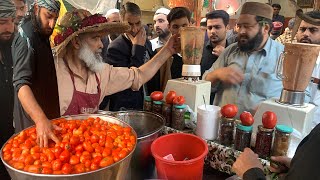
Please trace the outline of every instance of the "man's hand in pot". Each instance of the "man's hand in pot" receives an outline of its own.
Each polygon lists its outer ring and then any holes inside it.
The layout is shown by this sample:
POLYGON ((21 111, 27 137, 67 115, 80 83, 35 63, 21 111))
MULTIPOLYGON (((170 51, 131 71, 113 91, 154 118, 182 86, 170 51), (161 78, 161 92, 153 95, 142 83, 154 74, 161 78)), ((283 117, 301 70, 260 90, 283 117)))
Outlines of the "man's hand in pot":
POLYGON ((53 132, 53 129, 57 130, 61 130, 61 128, 57 126, 52 124, 48 119, 44 119, 36 123, 37 137, 37 141, 40 147, 48 147, 48 140, 51 139, 56 143, 59 143, 60 141, 57 137, 53 132))

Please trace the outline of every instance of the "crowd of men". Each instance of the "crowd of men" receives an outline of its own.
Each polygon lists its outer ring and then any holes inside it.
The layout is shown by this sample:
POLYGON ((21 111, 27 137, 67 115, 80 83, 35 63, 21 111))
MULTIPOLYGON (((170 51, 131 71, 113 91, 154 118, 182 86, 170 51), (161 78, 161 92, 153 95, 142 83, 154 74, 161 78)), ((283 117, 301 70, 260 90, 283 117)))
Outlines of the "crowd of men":
MULTIPOLYGON (((137 4, 130 2, 125 3, 120 10, 112 9, 105 14, 106 23, 97 22, 96 26, 89 26, 84 29, 78 25, 88 18, 96 17, 87 11, 79 9, 68 12, 60 18, 59 26, 63 29, 74 29, 69 35, 51 47, 49 40, 59 16, 60 2, 53 0, 37 0, 26 13, 26 2, 22 0, 1 0, 0 5, 0 93, 1 104, 0 115, 0 147, 4 144, 14 132, 18 132, 32 125, 36 125, 38 142, 41 147, 48 146, 48 139, 59 142, 53 131, 61 128, 51 125, 50 120, 65 115, 84 113, 93 113, 100 108, 113 111, 130 109, 141 110, 143 106, 143 97, 156 90, 163 91, 168 80, 182 77, 182 59, 180 51, 179 28, 193 26, 191 13, 186 7, 176 7, 171 9, 159 8, 153 16, 156 39, 149 40, 141 19, 143 13, 137 4), (76 25, 68 23, 70 19, 77 21, 76 25)), ((290 38, 279 33, 283 31, 284 17, 279 15, 281 6, 277 4, 271 5, 254 2, 246 2, 242 7, 236 26, 231 29, 229 25, 229 14, 222 10, 215 10, 207 13, 201 25, 207 28, 201 65, 202 79, 212 82, 211 103, 216 105, 235 104, 239 107, 239 112, 248 111, 254 114, 259 104, 263 101, 273 97, 279 97, 283 82, 276 77, 275 71, 279 57, 284 49, 283 43, 290 38)), ((293 160, 283 157, 273 157, 273 159, 287 165, 286 169, 271 169, 272 171, 287 173, 286 179, 298 179, 302 178, 317 179, 316 163, 320 158, 317 152, 320 148, 317 142, 320 137, 320 126, 316 126, 307 138, 302 141, 293 160)), ((250 149, 246 149, 233 165, 234 171, 244 179, 265 179, 261 165, 256 156, 250 149)), ((302 20, 295 40, 301 43, 320 44, 320 26, 314 25, 302 20)), ((320 94, 319 85, 310 82, 310 103, 320 105, 320 94)), ((0 164, 0 179, 10 179, 2 163, 0 164)), ((320 67, 317 62, 312 77, 320 80, 320 67)), ((305 14, 316 19, 320 19, 320 11, 312 11, 305 14)), ((293 28, 294 20, 290 20, 287 32, 293 28)), ((315 115, 319 114, 318 107, 315 115)))

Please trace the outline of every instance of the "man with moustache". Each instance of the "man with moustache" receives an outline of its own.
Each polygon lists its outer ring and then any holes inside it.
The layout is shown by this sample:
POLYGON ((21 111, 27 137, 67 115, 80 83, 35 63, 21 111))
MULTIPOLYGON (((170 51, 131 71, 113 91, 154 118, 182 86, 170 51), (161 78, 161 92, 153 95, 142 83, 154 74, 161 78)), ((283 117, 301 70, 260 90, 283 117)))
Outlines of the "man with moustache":
MULTIPOLYGON (((209 39, 205 44, 201 61, 201 75, 203 75, 206 70, 210 69, 212 65, 217 59, 227 46, 233 43, 226 39, 228 28, 229 30, 229 15, 226 11, 222 10, 216 10, 206 14, 207 24, 206 26, 207 30, 207 34, 209 38, 209 39)), ((215 93, 213 91, 210 96, 210 104, 214 103, 213 102, 214 97, 215 93)))
MULTIPOLYGON (((313 82, 309 83, 308 90, 310 93, 310 103, 316 105, 316 109, 312 126, 313 127, 320 123, 320 107, 319 109, 320 103, 320 57, 318 57, 317 61, 312 74, 312 81, 313 82)), ((297 41, 297 42, 301 43, 316 44, 320 44, 320 26, 314 25, 302 20, 296 35, 297 41)), ((315 19, 320 19, 320 11, 311 11, 304 14, 308 16, 315 19)))
MULTIPOLYGON (((95 18, 104 18, 97 15, 91 15, 88 11, 79 9, 72 12, 67 12, 61 19, 59 25, 63 30, 72 27, 74 31, 69 34, 68 38, 63 38, 55 42, 56 46, 54 50, 56 54, 55 60, 59 90, 60 112, 63 115, 71 115, 85 113, 93 113, 97 111, 97 108, 103 97, 129 88, 136 91, 154 75, 165 61, 174 53, 179 49, 179 40, 176 36, 169 39, 163 49, 153 58, 138 68, 136 67, 114 67, 103 62, 100 54, 103 46, 101 39, 108 33, 121 33, 126 31, 129 27, 121 23, 111 24, 107 22, 98 22, 84 26, 86 20, 94 21, 95 18), (73 26, 70 22, 70 20, 78 25, 73 26)), ((64 35, 66 32, 62 32, 64 35)), ((129 38, 135 38, 131 36, 129 38)))
POLYGON ((239 109, 239 114, 244 111, 255 112, 259 103, 273 97, 279 97, 282 89, 282 81, 277 78, 275 71, 279 57, 284 48, 282 44, 276 42, 269 37, 269 32, 272 26, 272 17, 273 11, 272 7, 264 3, 252 2, 247 2, 243 5, 237 24, 239 29, 238 38, 238 42, 228 46, 219 57, 209 70, 204 73, 203 78, 204 79, 212 82, 213 91, 216 91, 214 102, 215 105, 222 106, 228 104, 236 104, 239 109))
MULTIPOLYGON (((106 59, 107 57, 107 50, 110 43, 120 35, 116 33, 112 33, 114 34, 109 34, 109 35, 102 39, 103 45, 104 46, 102 51, 102 55, 103 59, 106 59)), ((108 10, 105 16, 107 18, 108 22, 120 22, 120 14, 118 9, 112 9, 108 10)))
MULTIPOLYGON (((154 53, 150 42, 147 38, 145 29, 142 25, 141 18, 141 11, 138 5, 132 2, 128 2, 124 4, 120 10, 120 13, 122 21, 127 23, 131 26, 129 32, 124 33, 114 40, 109 46, 107 52, 107 57, 105 60, 107 63, 116 67, 139 67, 153 57, 154 53)), ((125 90, 109 96, 110 99, 109 110, 113 111, 117 111, 123 109, 127 109, 142 110, 143 106, 143 101, 144 95, 152 92, 154 88, 153 85, 148 83, 148 84, 144 86, 138 91, 134 91, 130 89, 125 90)))
MULTIPOLYGON (((288 157, 284 156, 272 156, 270 160, 276 161, 282 165, 277 168, 270 167, 270 171, 273 172, 278 173, 281 179, 289 180, 312 179, 319 179, 318 166, 320 157, 319 153, 320 147, 319 143, 320 137, 319 112, 318 106, 316 112, 314 116, 316 121, 314 121, 316 127, 302 140, 297 149, 293 158, 292 159, 288 157)), ((267 179, 264 174, 263 168, 260 161, 257 156, 250 148, 246 148, 242 154, 238 157, 236 161, 233 165, 234 172, 244 180, 263 180, 267 179)), ((298 31, 296 36, 299 43, 320 44, 320 26, 314 25, 302 20, 298 31)), ((311 99, 315 104, 319 105, 320 93, 318 88, 319 84, 319 76, 320 72, 319 61, 319 56, 318 61, 316 65, 312 75, 317 82, 310 83, 309 87, 311 91, 311 99), (316 94, 313 92, 316 91, 316 94)), ((320 11, 316 10, 304 14, 314 19, 320 20, 320 11)))
POLYGON ((170 10, 165 8, 159 8, 155 13, 154 18, 153 16, 154 24, 154 28, 158 37, 151 40, 150 41, 152 45, 152 50, 154 51, 159 48, 160 48, 166 43, 169 38, 171 34, 168 28, 168 24, 169 24, 167 20, 167 15, 169 14, 170 10))
POLYGON ((16 13, 15 24, 18 26, 19 23, 26 14, 27 9, 26 4, 26 0, 13 0, 14 5, 15 3, 16 9, 16 13))
MULTIPOLYGON (((14 22, 16 10, 14 4, 9 0, 2 0, 0 3, 0 97, 1 101, 0 116, 1 117, 0 124, 0 147, 2 147, 7 140, 14 134, 13 119, 13 115, 14 93, 12 83, 12 73, 13 75, 12 68, 13 63, 12 61, 11 46, 14 34, 15 25, 14 22)), ((1 160, 0 165, 0 179, 11 179, 5 167, 1 160)))
POLYGON ((48 139, 51 139, 56 142, 60 142, 53 132, 53 129, 59 129, 55 126, 53 126, 49 120, 60 117, 59 101, 56 74, 52 52, 50 45, 49 38, 52 33, 59 14, 60 4, 57 0, 37 0, 30 10, 30 15, 25 17, 19 26, 18 31, 14 38, 12 47, 13 67, 13 82, 15 93, 14 115, 15 131, 18 132, 26 128, 35 124, 37 132, 37 140, 41 148, 48 145, 48 139))

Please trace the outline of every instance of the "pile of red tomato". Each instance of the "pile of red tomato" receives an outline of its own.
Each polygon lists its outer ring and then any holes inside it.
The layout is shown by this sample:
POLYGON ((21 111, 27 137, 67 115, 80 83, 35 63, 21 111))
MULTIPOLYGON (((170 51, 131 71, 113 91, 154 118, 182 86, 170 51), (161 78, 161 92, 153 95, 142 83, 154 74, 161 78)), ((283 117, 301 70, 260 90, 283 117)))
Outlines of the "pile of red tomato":
POLYGON ((98 117, 96 118, 89 118, 85 120, 70 120, 60 119, 51 122, 63 129, 59 131, 55 130, 53 131, 61 141, 61 142, 57 144, 50 140, 48 146, 44 148, 40 148, 36 142, 37 135, 34 127, 25 130, 21 132, 16 136, 10 139, 5 145, 2 152, 3 159, 11 166, 16 169, 39 174, 74 174, 87 172, 108 166, 126 157, 134 148, 136 141, 136 137, 130 127, 123 127, 119 125, 104 121, 98 117))
MULTIPOLYGON (((165 101, 167 104, 182 105, 185 103, 185 99, 184 96, 178 96, 176 92, 174 91, 169 91, 166 96, 165 99, 165 101)), ((164 96, 162 92, 160 91, 155 91, 150 94, 150 98, 154 101, 159 101, 163 100, 164 96)))

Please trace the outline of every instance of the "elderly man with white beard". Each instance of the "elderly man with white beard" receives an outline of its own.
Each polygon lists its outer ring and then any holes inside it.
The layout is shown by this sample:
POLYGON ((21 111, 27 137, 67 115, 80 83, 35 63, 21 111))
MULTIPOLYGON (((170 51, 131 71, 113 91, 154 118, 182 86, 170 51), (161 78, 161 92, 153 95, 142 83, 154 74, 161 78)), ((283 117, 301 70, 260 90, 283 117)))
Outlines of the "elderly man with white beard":
POLYGON ((66 13, 58 24, 64 31, 55 37, 55 60, 59 94, 60 110, 61 115, 71 115, 85 113, 93 113, 97 111, 99 104, 105 96, 130 88, 134 90, 137 90, 152 77, 166 60, 180 49, 180 45, 178 36, 173 36, 159 53, 152 59, 138 68, 134 67, 130 68, 124 67, 115 67, 102 62, 101 52, 103 45, 100 39, 110 33, 122 33, 129 29, 129 26, 119 23, 108 23, 105 17, 98 15, 91 15, 87 10, 74 10, 76 11, 66 13))

